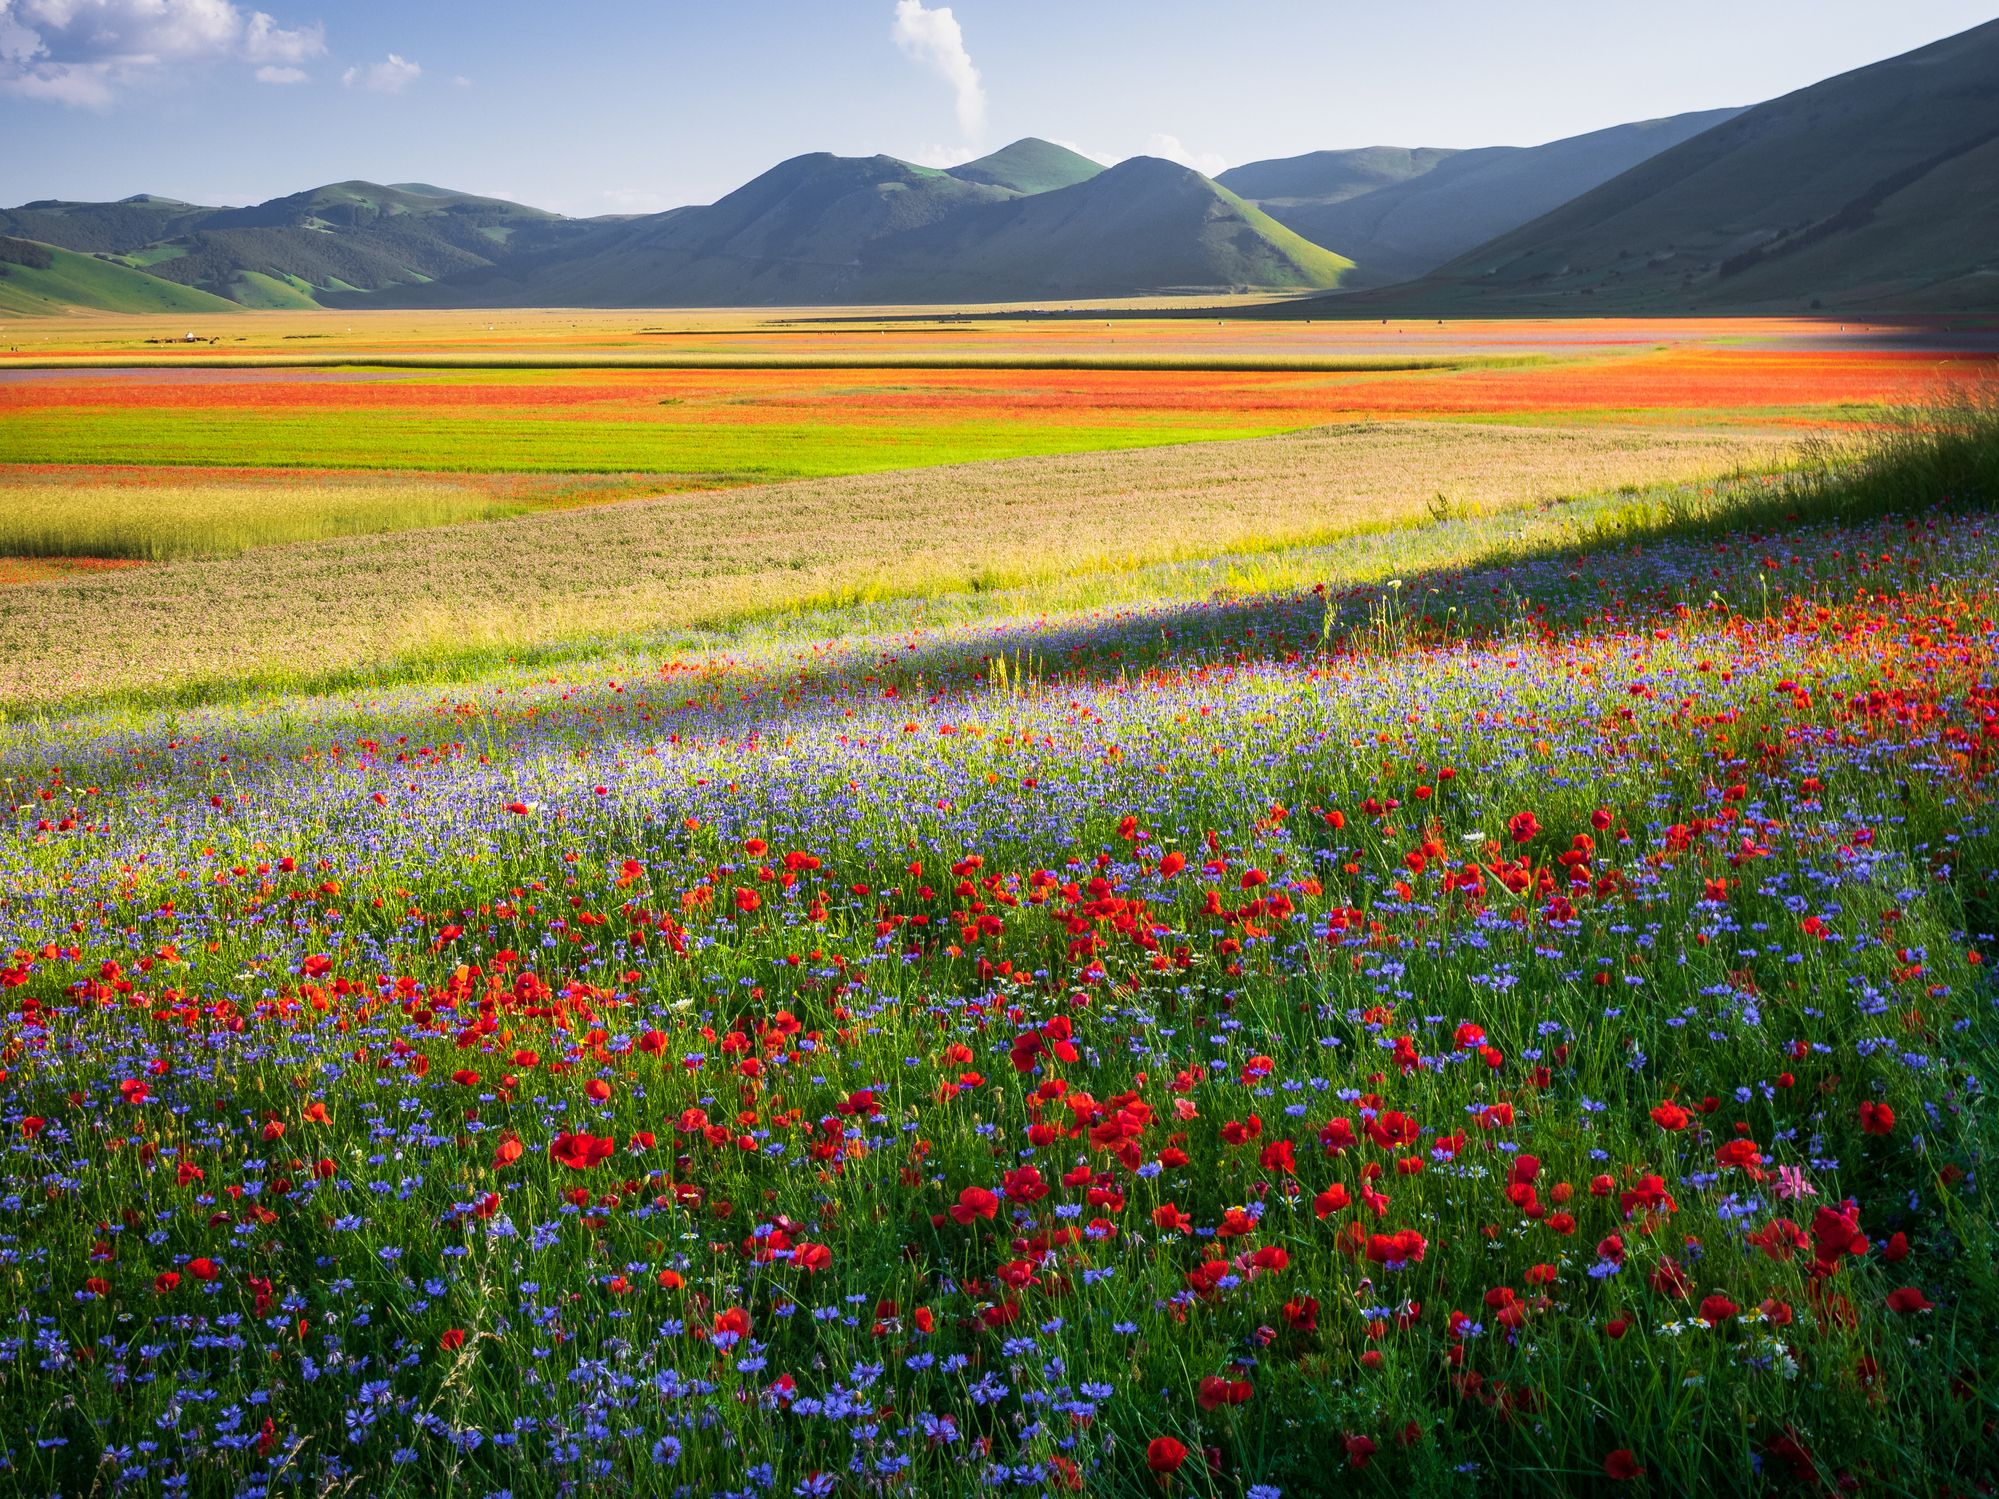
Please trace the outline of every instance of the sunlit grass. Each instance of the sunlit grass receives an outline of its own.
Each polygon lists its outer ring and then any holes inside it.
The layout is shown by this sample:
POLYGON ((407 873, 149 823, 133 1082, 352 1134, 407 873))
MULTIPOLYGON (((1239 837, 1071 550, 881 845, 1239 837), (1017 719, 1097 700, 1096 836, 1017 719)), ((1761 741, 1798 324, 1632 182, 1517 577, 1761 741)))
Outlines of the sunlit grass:
POLYGON ((312 471, 301 473, 91 467, 72 470, 0 467, 0 558, 91 558, 157 561, 233 555, 261 546, 500 519, 720 483, 718 478, 663 475, 468 475, 312 471))

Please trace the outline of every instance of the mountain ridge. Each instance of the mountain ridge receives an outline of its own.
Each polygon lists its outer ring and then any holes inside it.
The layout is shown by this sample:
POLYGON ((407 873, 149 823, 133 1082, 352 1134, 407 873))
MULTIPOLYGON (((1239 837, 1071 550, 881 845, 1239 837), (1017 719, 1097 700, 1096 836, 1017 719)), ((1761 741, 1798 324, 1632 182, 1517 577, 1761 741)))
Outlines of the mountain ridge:
POLYGON ((1645 160, 1734 116, 1739 110, 1721 109, 1636 121, 1528 147, 1497 146, 1425 153, 1412 150, 1403 164, 1378 147, 1251 163, 1220 175, 1224 185, 1288 186, 1288 193, 1265 196, 1243 194, 1309 240, 1338 248, 1374 280, 1399 281, 1423 275, 1449 260, 1531 220, 1645 160), (1403 173, 1371 189, 1351 190, 1349 181, 1371 166, 1385 176, 1399 164, 1403 173))
POLYGON ((1944 312, 1999 305, 1999 20, 1766 101, 1435 269, 1419 282, 1376 295, 1380 301, 1427 311, 1475 308, 1529 311, 1802 311, 1826 308, 1944 312))

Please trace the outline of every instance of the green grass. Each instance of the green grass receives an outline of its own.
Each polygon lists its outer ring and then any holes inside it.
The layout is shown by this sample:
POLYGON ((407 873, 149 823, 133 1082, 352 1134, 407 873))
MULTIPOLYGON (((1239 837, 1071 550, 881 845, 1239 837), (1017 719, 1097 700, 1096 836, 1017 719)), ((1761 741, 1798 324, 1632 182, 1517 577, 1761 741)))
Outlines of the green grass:
POLYGON ((1274 435, 1304 424, 1223 424, 1213 420, 1040 427, 983 422, 855 426, 808 422, 765 424, 526 420, 516 411, 483 418, 458 412, 408 413, 123 410, 111 408, 80 414, 55 408, 12 413, 0 428, 0 462, 254 466, 495 472, 652 472, 714 475, 718 480, 820 477, 1038 455, 1108 451, 1274 435))
POLYGON ((50 246, 51 264, 46 270, 8 263, 0 280, 0 313, 38 315, 61 312, 75 307, 123 313, 211 313, 237 310, 235 303, 122 265, 50 246))
POLYGON ((233 300, 242 306, 259 309, 315 309, 319 304, 292 278, 282 278, 257 271, 244 270, 231 281, 233 300))

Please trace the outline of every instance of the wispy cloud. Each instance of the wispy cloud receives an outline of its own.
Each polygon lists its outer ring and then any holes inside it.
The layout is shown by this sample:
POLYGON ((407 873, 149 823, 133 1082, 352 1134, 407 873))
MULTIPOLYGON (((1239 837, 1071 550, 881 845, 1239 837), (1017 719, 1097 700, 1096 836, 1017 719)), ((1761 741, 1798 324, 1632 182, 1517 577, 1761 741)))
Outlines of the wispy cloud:
POLYGON ((308 81, 309 76, 303 69, 287 66, 265 65, 257 68, 254 75, 258 82, 276 85, 289 85, 302 83, 308 81))
POLYGON ((962 30, 949 5, 929 9, 919 0, 897 0, 891 38, 911 60, 941 76, 954 90, 956 115, 961 128, 973 136, 984 129, 986 100, 982 79, 965 46, 962 30))
POLYGON ((106 107, 131 86, 167 76, 173 70, 220 61, 256 65, 263 81, 294 82, 305 76, 300 64, 325 54, 324 29, 319 22, 289 28, 262 11, 246 12, 230 0, 0 0, 0 92, 92 108, 106 107))
POLYGON ((1155 133, 1148 137, 1144 154, 1171 160, 1212 178, 1230 165, 1225 158, 1214 152, 1196 152, 1189 149, 1176 135, 1155 133))
POLYGON ((934 144, 924 144, 907 158, 916 165, 941 169, 958 166, 977 158, 981 153, 974 147, 950 147, 934 144))
POLYGON ((1071 139, 1055 138, 1051 143, 1096 161, 1102 165, 1107 166, 1116 164, 1120 159, 1116 154, 1089 149, 1071 139))
POLYGON ((422 66, 391 51, 383 61, 363 66, 349 66, 342 75, 342 84, 347 87, 383 93, 403 93, 422 76, 422 66))

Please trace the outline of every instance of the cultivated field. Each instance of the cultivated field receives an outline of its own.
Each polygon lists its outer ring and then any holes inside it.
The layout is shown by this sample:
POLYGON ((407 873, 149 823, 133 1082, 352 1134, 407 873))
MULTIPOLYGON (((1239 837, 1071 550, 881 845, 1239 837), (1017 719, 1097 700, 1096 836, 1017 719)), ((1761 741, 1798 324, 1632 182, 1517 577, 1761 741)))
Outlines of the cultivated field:
POLYGON ((1998 1482, 1999 1354, 1987 1083, 1999 1062, 1999 671, 1999 430, 1978 330, 1716 322, 1333 327, 1207 318, 589 316, 231 317, 232 365, 154 324, 84 319, 0 331, 1 580, 0 767, 15 813, 1 849, 0 1453, 22 1493, 1198 1494, 1971 1493, 1998 1482))
MULTIPOLYGON (((345 677, 448 673, 526 653, 591 651, 634 632, 653 636, 903 597, 936 597, 1027 584, 1103 587, 1103 578, 1164 561, 1256 556, 1287 544, 1343 539, 1355 577, 1386 575, 1407 565, 1410 532, 1448 521, 1437 556, 1501 533, 1532 547, 1572 535, 1573 509, 1510 514, 1540 502, 1714 479, 1739 467, 1778 461, 1785 450, 1771 438, 1382 424, 1260 440, 1005 462, 728 490, 400 534, 283 546, 108 575, 77 574, 28 590, 0 592, 0 702, 23 708, 108 694, 142 697, 182 689, 225 690, 246 680, 299 688, 345 677)), ((146 496, 135 490, 101 513, 64 510, 78 531, 127 524, 146 496)), ((316 487, 274 501, 277 513, 340 491, 316 487)), ((239 506, 257 490, 239 486, 226 492, 239 506)))

